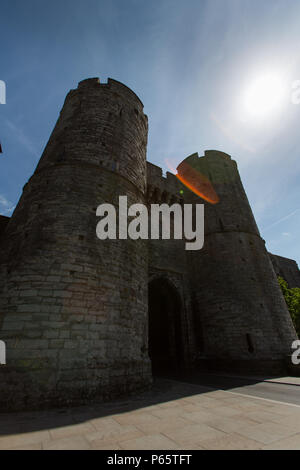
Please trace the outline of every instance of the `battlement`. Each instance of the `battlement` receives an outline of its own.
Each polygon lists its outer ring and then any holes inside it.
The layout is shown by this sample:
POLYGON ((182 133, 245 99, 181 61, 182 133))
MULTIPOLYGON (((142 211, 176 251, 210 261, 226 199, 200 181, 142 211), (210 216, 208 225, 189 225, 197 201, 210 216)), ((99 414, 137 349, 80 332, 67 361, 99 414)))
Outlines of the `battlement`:
MULTIPOLYGON (((181 171, 188 166, 197 170, 208 177, 211 182, 225 181, 232 179, 230 168, 229 170, 229 174, 225 177, 223 173, 228 166, 228 162, 232 162, 236 167, 236 162, 230 158, 231 156, 223 152, 216 150, 206 150, 203 156, 199 157, 198 151, 186 157, 178 166, 176 170, 180 174, 181 171)), ((182 199, 180 192, 181 189, 187 190, 185 187, 173 173, 167 172, 165 177, 160 167, 149 162, 147 162, 147 176, 148 194, 156 193, 156 200, 159 194, 164 195, 164 199, 171 196, 176 199, 178 198, 182 199)))
POLYGON ((224 152, 216 150, 205 150, 204 154, 204 158, 210 158, 214 157, 221 158, 219 157, 224 158, 228 160, 231 160, 231 156, 228 154, 224 152))
POLYGON ((101 83, 98 77, 93 78, 89 78, 83 80, 78 83, 78 88, 79 90, 83 89, 99 87, 107 88, 111 89, 116 92, 120 91, 119 92, 128 96, 131 100, 132 98, 137 100, 142 108, 143 110, 144 105, 138 96, 128 87, 122 83, 116 80, 109 78, 108 79, 107 83, 101 83))
POLYGON ((199 152, 196 152, 192 154, 187 157, 178 165, 177 170, 179 169, 182 164, 186 163, 191 164, 191 165, 196 167, 200 165, 201 164, 209 164, 214 162, 218 163, 223 161, 228 162, 237 163, 233 160, 232 160, 230 155, 224 152, 216 150, 205 150, 204 155, 200 157, 198 153, 199 152))
POLYGON ((140 191, 145 192, 146 176, 146 151, 148 127, 147 117, 143 111, 143 104, 134 92, 120 82, 109 78, 107 83, 101 83, 99 78, 95 77, 83 80, 78 83, 78 88, 70 91, 65 101, 58 120, 37 167, 38 171, 58 165, 62 166, 77 163, 99 167, 104 167, 131 181, 140 191))
POLYGON ((180 190, 183 186, 174 174, 170 172, 166 172, 166 176, 163 175, 162 168, 154 164, 147 162, 147 178, 148 198, 156 192, 156 200, 162 197, 165 199, 171 199, 169 198, 177 199, 181 198, 180 190))

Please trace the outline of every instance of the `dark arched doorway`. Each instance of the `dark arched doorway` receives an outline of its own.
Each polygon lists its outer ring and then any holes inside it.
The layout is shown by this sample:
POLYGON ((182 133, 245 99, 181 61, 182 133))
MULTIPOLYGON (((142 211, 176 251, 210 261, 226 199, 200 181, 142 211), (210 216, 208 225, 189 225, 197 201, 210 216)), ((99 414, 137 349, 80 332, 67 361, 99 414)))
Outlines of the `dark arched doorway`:
POLYGON ((153 374, 164 374, 170 372, 179 372, 182 366, 183 360, 183 348, 181 318, 181 299, 175 287, 166 278, 157 278, 149 283, 148 297, 149 315, 149 354, 152 364, 152 370, 153 374))

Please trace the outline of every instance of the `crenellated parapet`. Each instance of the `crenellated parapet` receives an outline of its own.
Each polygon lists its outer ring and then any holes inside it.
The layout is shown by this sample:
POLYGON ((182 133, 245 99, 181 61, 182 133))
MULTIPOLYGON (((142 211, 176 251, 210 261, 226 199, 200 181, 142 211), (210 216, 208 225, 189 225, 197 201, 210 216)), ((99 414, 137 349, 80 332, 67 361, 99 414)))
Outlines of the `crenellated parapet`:
MULTIPOLYGON (((116 93, 120 92, 123 96, 127 96, 129 100, 135 99, 140 105, 142 109, 144 106, 142 102, 135 92, 128 87, 124 84, 109 77, 107 83, 101 83, 100 78, 96 77, 94 78, 90 78, 82 80, 78 84, 78 89, 85 89, 93 87, 97 88, 98 87, 110 89, 116 93)), ((72 89, 70 93, 72 93, 72 89)))
POLYGON ((120 82, 110 79, 102 85, 97 77, 80 81, 76 90, 71 90, 66 98, 58 120, 37 167, 38 172, 53 166, 68 164, 78 165, 82 164, 94 166, 96 172, 98 167, 107 168, 116 172, 133 183, 140 191, 145 192, 146 176, 146 151, 148 127, 148 118, 143 112, 143 104, 134 92, 120 82))
POLYGON ((169 172, 164 176, 161 168, 147 161, 147 199, 148 203, 166 203, 170 204, 183 202, 183 196, 180 191, 182 191, 184 187, 180 182, 175 175, 169 172))

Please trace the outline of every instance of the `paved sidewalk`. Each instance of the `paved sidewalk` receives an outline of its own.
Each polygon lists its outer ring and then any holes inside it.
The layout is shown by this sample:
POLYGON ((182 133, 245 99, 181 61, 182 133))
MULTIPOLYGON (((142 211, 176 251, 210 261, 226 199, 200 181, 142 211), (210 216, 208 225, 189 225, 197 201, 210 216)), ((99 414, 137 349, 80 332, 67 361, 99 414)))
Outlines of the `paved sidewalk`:
POLYGON ((281 377, 273 378, 275 377, 268 379, 264 379, 265 382, 278 383, 286 384, 291 385, 295 385, 300 386, 300 377, 294 377, 289 376, 285 377, 281 377))
POLYGON ((231 377, 236 378, 243 379, 251 381, 256 380, 256 381, 273 383, 277 383, 291 385, 295 385, 300 386, 300 377, 288 376, 276 377, 272 376, 268 377, 262 376, 252 376, 238 375, 238 376, 230 374, 223 373, 221 374, 216 374, 210 373, 212 374, 206 374, 214 377, 217 376, 221 376, 231 378, 231 377))
POLYGON ((161 379, 156 381, 152 390, 125 400, 68 409, 58 409, 50 411, 29 412, 0 414, 0 449, 107 449, 116 450, 127 449, 131 450, 148 449, 152 450, 233 449, 300 449, 300 406, 287 404, 265 399, 251 397, 228 391, 219 390, 170 380, 161 379))

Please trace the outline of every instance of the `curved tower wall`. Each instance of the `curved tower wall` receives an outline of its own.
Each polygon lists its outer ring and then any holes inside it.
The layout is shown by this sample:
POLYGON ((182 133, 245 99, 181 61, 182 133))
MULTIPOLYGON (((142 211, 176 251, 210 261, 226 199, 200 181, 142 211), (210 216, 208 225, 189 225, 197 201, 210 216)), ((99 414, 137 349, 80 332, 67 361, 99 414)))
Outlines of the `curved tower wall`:
MULTIPOLYGON (((272 373, 281 370, 285 359, 291 352, 291 345, 296 336, 294 328, 263 240, 260 235, 239 175, 236 162, 228 155, 217 151, 206 151, 205 156, 200 158, 195 154, 184 160, 210 179, 220 200, 217 204, 205 203, 205 234, 204 247, 198 252, 187 253, 193 266, 192 275, 193 290, 196 294, 198 313, 204 334, 204 352, 215 368, 232 370, 239 369, 244 373, 252 371, 272 373)), ((190 196, 194 202, 200 203, 201 199, 190 196)))
POLYGON ((147 304, 148 258, 146 240, 99 240, 96 236, 96 209, 99 204, 110 203, 117 207, 119 195, 128 196, 128 205, 145 202, 146 170, 147 118, 143 112, 143 106, 138 97, 125 85, 110 79, 107 84, 100 84, 99 79, 89 79, 81 82, 76 90, 71 90, 67 96, 59 118, 34 174, 24 188, 22 196, 7 227, 4 247, 1 254, 2 270, 8 281, 2 285, 2 297, 4 304, 0 321, 0 337, 7 343, 7 365, 0 369, 1 393, 1 407, 41 406, 40 404, 74 402, 96 396, 103 398, 148 385, 152 379, 147 349, 147 304))

